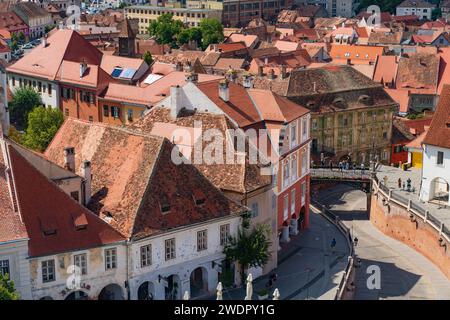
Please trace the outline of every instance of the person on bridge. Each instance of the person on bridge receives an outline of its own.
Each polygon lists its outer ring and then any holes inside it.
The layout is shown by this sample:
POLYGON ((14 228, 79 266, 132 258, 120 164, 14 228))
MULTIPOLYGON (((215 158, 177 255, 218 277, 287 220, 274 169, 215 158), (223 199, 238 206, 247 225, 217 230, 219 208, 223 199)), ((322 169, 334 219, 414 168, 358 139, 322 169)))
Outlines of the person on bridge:
POLYGON ((398 188, 400 189, 402 186, 402 181, 400 177, 398 180, 398 188))

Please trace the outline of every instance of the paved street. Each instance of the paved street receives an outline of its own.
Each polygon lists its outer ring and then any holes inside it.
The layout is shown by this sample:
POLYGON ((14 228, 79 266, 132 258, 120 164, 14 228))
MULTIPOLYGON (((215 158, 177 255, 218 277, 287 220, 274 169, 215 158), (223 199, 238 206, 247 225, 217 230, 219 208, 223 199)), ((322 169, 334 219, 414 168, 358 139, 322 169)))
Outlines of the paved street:
POLYGON ((329 206, 352 231, 353 235, 359 239, 356 249, 356 253, 361 262, 361 267, 357 268, 356 281, 356 290, 355 299, 367 299, 371 300, 384 299, 450 299, 450 282, 434 264, 411 248, 383 234, 370 223, 366 211, 366 196, 362 191, 354 190, 350 186, 341 185, 319 193, 319 201, 329 206), (381 289, 368 290, 366 283, 369 276, 366 272, 368 265, 376 265, 380 267, 381 273, 381 289))
MULTIPOLYGON (((278 288, 281 295, 281 299, 298 300, 309 299, 334 299, 336 292, 337 286, 340 281, 347 262, 349 251, 345 239, 339 231, 330 223, 324 218, 317 213, 311 212, 310 219, 310 228, 293 238, 283 249, 279 256, 279 264, 277 269, 278 279, 273 289, 278 288), (330 244, 333 238, 337 240, 336 250, 334 256, 330 251, 330 244)), ((234 299, 239 300, 243 300, 245 296, 245 287, 241 288, 224 291, 223 296, 224 300, 234 299)), ((258 299, 256 293, 267 284, 268 277, 263 277, 254 281, 254 294, 253 299, 258 299)), ((270 293, 271 300, 273 290, 270 293)))

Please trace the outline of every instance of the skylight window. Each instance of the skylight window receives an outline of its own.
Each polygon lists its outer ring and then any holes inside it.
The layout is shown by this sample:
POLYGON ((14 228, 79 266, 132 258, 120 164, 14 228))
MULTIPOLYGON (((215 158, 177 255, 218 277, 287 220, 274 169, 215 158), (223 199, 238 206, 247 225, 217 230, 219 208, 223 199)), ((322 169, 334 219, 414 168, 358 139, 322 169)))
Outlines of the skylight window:
POLYGON ((112 71, 111 75, 112 77, 117 78, 120 76, 123 70, 122 68, 117 67, 112 71))

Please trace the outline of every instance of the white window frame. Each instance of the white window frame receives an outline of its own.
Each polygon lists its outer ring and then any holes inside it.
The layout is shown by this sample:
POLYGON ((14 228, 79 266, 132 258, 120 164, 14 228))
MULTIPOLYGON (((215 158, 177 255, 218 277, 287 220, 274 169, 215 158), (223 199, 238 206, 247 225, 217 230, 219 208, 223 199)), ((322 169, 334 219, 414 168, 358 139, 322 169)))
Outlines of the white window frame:
POLYGON ((206 251, 208 248, 208 234, 207 229, 202 229, 204 230, 197 231, 197 252, 206 251))
POLYGON ((117 268, 117 248, 108 248, 110 249, 105 249, 105 253, 104 251, 105 257, 105 270, 112 270, 117 268))
POLYGON ((150 244, 145 245, 140 247, 140 254, 141 268, 147 267, 152 265, 152 245, 150 244))
POLYGON ((80 268, 81 274, 82 275, 86 275, 88 271, 87 262, 87 254, 85 253, 80 253, 82 254, 77 254, 73 256, 74 265, 80 268))
POLYGON ((56 272, 55 261, 54 259, 51 259, 47 260, 41 261, 42 283, 47 283, 52 282, 56 280, 56 272))
POLYGON ((176 240, 175 238, 165 239, 165 261, 176 259, 176 240))
POLYGON ((287 193, 284 197, 283 202, 283 220, 287 220, 289 215, 289 197, 287 193))
POLYGON ((11 267, 10 260, 8 259, 1 259, 0 262, 0 274, 2 275, 9 274, 9 278, 11 278, 11 267), (6 267, 8 271, 6 273, 5 271, 6 267))
POLYGON ((291 212, 292 214, 295 213, 296 207, 296 200, 295 202, 296 194, 296 190, 294 187, 291 191, 291 212))
POLYGON ((290 130, 290 147, 291 149, 298 145, 297 132, 297 126, 295 123, 291 125, 290 130))
POLYGON ((230 233, 230 225, 229 223, 227 224, 220 225, 220 244, 221 246, 225 246, 228 244, 230 233))

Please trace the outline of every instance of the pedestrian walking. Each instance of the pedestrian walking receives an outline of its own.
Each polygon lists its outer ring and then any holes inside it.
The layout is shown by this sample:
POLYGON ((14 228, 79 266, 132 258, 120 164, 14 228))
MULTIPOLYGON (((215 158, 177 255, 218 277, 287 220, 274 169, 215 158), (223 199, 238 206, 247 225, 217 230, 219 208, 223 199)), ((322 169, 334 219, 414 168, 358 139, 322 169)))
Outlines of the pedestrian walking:
POLYGON ((337 243, 335 238, 333 238, 331 242, 330 248, 331 247, 332 254, 336 253, 335 252, 336 243, 337 243))
POLYGON ((402 185, 402 181, 400 177, 398 180, 398 188, 400 189, 402 185))

